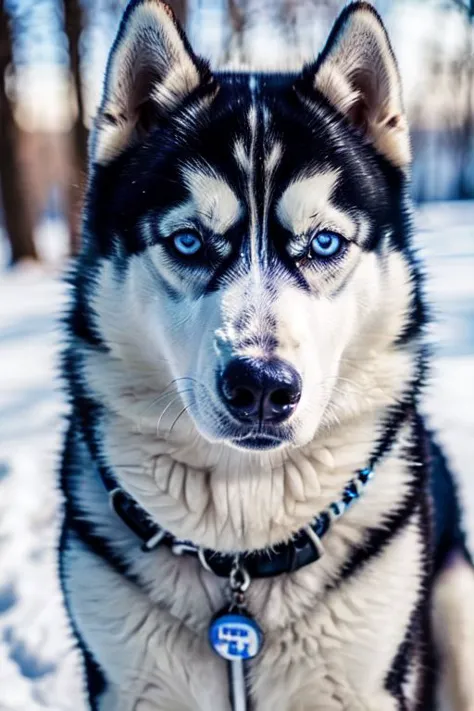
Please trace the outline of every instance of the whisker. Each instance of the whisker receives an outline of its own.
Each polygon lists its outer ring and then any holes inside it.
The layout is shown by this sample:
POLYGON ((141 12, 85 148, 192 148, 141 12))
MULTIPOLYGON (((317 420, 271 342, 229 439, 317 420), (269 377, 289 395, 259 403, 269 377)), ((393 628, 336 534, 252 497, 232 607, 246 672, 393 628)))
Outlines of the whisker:
MULTIPOLYGON (((192 392, 192 389, 183 389, 185 390, 174 392, 173 390, 165 394, 169 396, 174 395, 180 396, 187 393, 192 392)), ((142 434, 142 423, 144 419, 144 415, 143 414, 139 417, 139 421, 138 425, 140 434, 142 434)), ((162 397, 156 399, 152 404, 153 406, 163 399, 163 395, 162 397)), ((173 403, 175 398, 173 398, 169 404, 170 405, 173 403)), ((149 410, 151 406, 146 409, 149 410)), ((158 430, 157 433, 158 436, 158 430)))
POLYGON ((166 396, 172 394, 177 391, 167 389, 183 380, 194 380, 196 379, 186 376, 181 376, 176 378, 175 378, 168 383, 165 388, 165 391, 163 392, 149 404, 146 407, 138 416, 141 417, 159 402, 166 396))
POLYGON ((168 440, 171 435, 173 429, 183 414, 188 410, 188 406, 185 406, 180 412, 175 419, 168 433, 167 438, 168 440))
POLYGON ((181 393, 178 393, 165 407, 162 412, 158 420, 156 430, 156 435, 158 438, 161 424, 163 418, 166 413, 177 400, 181 397, 181 393))

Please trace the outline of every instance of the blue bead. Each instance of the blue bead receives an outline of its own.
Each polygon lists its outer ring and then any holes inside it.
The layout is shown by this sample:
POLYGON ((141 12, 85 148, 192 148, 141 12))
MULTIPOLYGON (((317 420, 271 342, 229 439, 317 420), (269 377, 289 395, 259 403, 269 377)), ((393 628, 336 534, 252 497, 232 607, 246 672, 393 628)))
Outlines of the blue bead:
POLYGON ((341 514, 341 504, 337 502, 333 502, 330 506, 330 508, 336 516, 342 515, 341 514))
POLYGON ((368 480, 372 478, 373 474, 372 470, 367 468, 366 468, 359 471, 358 478, 365 484, 368 480))
POLYGON ((343 493, 343 499, 344 503, 348 504, 352 502, 352 500, 358 498, 359 494, 355 482, 351 482, 345 489, 343 493))
POLYGON ((326 533, 330 525, 330 520, 329 516, 326 512, 322 512, 318 518, 314 527, 316 535, 320 538, 326 533))

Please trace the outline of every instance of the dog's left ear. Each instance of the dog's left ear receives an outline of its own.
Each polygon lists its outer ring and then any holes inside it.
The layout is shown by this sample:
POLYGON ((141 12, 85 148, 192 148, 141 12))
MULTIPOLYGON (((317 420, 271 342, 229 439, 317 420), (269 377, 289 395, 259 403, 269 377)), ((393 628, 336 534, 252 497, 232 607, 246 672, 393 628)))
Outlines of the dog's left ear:
POLYGON ((356 2, 345 8, 336 22, 323 51, 315 64, 304 71, 307 78, 310 73, 313 86, 326 96, 328 101, 364 133, 382 155, 399 168, 407 168, 411 158, 408 128, 403 106, 400 79, 396 62, 387 33, 380 17, 368 2, 356 2))

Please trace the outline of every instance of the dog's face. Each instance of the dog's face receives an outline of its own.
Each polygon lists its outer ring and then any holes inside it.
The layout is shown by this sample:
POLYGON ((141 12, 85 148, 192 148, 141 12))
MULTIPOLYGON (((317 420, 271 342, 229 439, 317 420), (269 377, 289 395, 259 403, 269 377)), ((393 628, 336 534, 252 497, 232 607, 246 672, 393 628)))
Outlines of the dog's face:
MULTIPOLYGON (((386 295, 380 282, 391 251, 403 239, 402 198, 409 148, 395 63, 381 21, 365 3, 351 7, 342 14, 321 57, 299 75, 212 74, 194 55, 167 8, 158 0, 138 0, 130 4, 110 59, 104 99, 93 140, 92 223, 88 226, 109 264, 115 262, 113 298, 119 298, 133 316, 127 322, 126 340, 143 346, 141 356, 166 376, 155 391, 172 381, 200 433, 209 441, 223 441, 235 447, 259 450, 307 443, 324 423, 335 395, 341 366, 353 346, 362 347, 369 323, 376 323, 376 304, 392 299, 392 278, 386 274, 386 295)), ((103 322, 102 307, 99 299, 94 306, 103 322)))

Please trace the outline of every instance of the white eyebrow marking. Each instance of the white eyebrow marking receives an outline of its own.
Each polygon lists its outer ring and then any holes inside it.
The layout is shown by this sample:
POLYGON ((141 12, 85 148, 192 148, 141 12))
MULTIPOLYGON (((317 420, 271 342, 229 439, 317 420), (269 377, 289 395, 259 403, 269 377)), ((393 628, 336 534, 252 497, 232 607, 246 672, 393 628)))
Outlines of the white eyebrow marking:
POLYGON ((267 179, 269 180, 274 172, 280 161, 283 151, 281 142, 276 141, 272 146, 270 153, 265 157, 265 174, 267 179))
POLYGON ((168 210, 160 220, 158 225, 160 233, 162 237, 167 237, 176 231, 192 225, 192 219, 195 215, 194 204, 192 200, 189 199, 177 205, 168 210))
POLYGON ((280 199, 277 208, 277 215, 282 225, 297 237, 307 234, 310 230, 319 225, 338 230, 349 240, 355 236, 357 225, 349 214, 337 208, 330 200, 338 181, 340 171, 332 169, 323 170, 310 176, 295 179, 287 188, 280 199))
MULTIPOLYGON (((257 156, 256 155, 257 123, 257 110, 254 103, 249 112, 248 119, 251 137, 249 160, 248 181, 248 196, 250 216, 250 260, 254 275, 258 282, 260 278, 260 274, 258 258, 258 211, 257 207, 255 177, 257 156)), ((256 86, 256 82, 250 80, 250 86, 253 94, 256 86)))
POLYGON ((242 207, 237 197, 224 178, 220 176, 212 169, 190 164, 183 169, 183 178, 186 186, 191 193, 192 210, 199 218, 205 227, 215 234, 223 234, 236 223, 242 212, 242 207))

